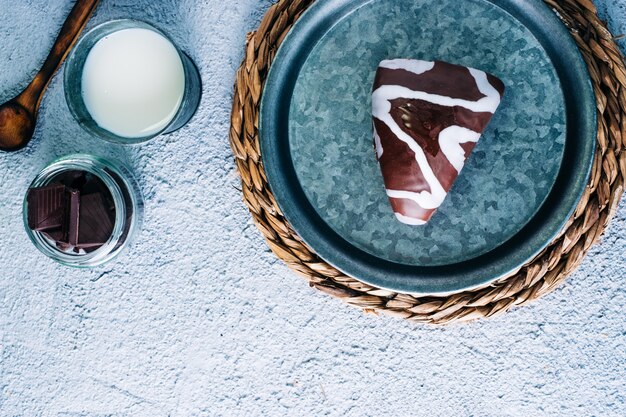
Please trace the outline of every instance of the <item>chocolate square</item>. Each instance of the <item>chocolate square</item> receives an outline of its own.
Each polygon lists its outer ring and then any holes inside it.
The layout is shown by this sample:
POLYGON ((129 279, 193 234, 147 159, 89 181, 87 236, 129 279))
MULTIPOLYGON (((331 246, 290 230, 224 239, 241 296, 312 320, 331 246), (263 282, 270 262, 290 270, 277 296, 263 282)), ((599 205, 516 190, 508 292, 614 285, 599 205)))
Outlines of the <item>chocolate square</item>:
POLYGON ((29 228, 33 230, 43 232, 62 228, 64 224, 68 205, 68 200, 65 186, 60 184, 55 184, 38 188, 32 188, 28 190, 27 198, 28 210, 27 215, 29 228))
POLYGON ((80 202, 80 225, 78 233, 78 238, 77 247, 83 249, 98 247, 106 243, 112 234, 115 221, 114 212, 108 210, 102 194, 98 193, 83 195, 80 202))
POLYGON ((80 193, 76 190, 69 190, 69 215, 67 219, 68 223, 67 229, 68 231, 68 243, 72 246, 77 246, 78 242, 80 219, 79 213, 80 207, 80 193))

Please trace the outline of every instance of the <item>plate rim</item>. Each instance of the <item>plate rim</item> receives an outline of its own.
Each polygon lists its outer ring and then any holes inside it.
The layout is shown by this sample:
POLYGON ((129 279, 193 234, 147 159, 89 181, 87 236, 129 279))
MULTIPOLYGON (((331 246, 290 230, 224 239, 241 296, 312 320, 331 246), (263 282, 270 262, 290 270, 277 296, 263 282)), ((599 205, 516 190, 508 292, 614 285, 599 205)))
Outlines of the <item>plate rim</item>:
POLYGON ((402 264, 384 259, 360 249, 333 230, 321 217, 307 198, 297 178, 289 153, 288 131, 288 118, 281 118, 283 112, 271 111, 290 103, 299 72, 314 47, 324 34, 349 14, 361 7, 376 0, 329 0, 314 2, 296 22, 283 41, 270 68, 260 103, 259 134, 263 163, 270 188, 281 211, 297 233, 321 258, 341 271, 365 283, 391 291, 418 294, 444 295, 480 287, 513 273, 544 250, 559 234, 575 210, 587 186, 595 155, 597 132, 596 100, 587 67, 574 40, 565 26, 542 0, 480 0, 500 8, 526 27, 541 44, 555 69, 564 95, 567 134, 563 159, 554 185, 540 208, 524 227, 507 241, 487 253, 460 263, 437 266, 421 266, 402 264))

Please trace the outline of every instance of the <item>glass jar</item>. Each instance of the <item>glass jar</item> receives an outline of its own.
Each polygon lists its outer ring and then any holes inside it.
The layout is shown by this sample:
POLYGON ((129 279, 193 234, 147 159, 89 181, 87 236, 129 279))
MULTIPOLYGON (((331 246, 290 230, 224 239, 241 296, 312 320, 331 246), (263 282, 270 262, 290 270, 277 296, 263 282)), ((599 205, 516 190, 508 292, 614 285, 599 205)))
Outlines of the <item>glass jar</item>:
POLYGON ((97 26, 87 33, 76 45, 73 49, 65 64, 64 84, 65 95, 68 106, 75 119, 86 131, 95 136, 111 142, 123 144, 134 144, 144 142, 160 135, 171 133, 181 128, 190 121, 199 106, 202 88, 200 74, 194 62, 183 52, 176 45, 167 35, 158 29, 144 22, 130 19, 123 19, 106 22, 97 26), (136 28, 150 30, 162 36, 171 43, 176 50, 182 62, 184 77, 184 91, 182 97, 182 101, 173 117, 166 126, 156 133, 141 137, 122 137, 103 128, 95 121, 87 108, 83 98, 83 70, 90 52, 96 43, 110 34, 126 29, 138 29, 136 28))
POLYGON ((104 184, 111 195, 115 209, 115 217, 112 234, 106 242, 99 248, 89 253, 77 253, 64 251, 58 248, 56 244, 40 232, 31 230, 28 225, 28 200, 24 198, 23 209, 23 217, 26 230, 30 239, 39 250, 52 259, 66 266, 82 268, 95 267, 111 260, 130 244, 141 228, 144 204, 142 194, 136 181, 130 171, 122 165, 114 163, 102 158, 90 155, 78 154, 61 158, 53 162, 42 170, 33 181, 29 188, 43 187, 53 183, 64 174, 74 171, 84 171, 95 176, 104 184))

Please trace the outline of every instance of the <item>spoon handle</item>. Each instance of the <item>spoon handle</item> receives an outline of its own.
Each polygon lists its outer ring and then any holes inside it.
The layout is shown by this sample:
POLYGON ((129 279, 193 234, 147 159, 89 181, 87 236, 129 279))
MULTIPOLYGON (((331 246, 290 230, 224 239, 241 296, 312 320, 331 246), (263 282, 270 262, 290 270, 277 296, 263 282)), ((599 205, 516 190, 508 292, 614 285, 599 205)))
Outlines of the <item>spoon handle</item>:
POLYGON ((77 0, 66 20, 48 56, 41 69, 28 86, 17 99, 20 104, 31 111, 35 114, 38 110, 43 95, 50 81, 57 70, 63 62, 80 35, 90 17, 94 11, 100 0, 77 0))

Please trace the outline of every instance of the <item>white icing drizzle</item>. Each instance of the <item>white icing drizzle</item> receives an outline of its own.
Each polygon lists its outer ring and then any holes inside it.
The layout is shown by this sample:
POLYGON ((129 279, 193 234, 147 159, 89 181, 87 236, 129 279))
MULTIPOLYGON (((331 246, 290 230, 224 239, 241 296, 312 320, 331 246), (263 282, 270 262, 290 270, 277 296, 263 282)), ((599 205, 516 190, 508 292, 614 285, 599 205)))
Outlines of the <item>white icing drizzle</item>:
POLYGON ((386 192, 389 198, 402 199, 410 200, 421 206, 421 207, 425 209, 429 209, 428 207, 424 207, 421 203, 421 195, 423 192, 418 193, 418 192, 407 191, 403 190, 391 190, 387 189, 386 192))
POLYGON ((460 143, 476 142, 480 139, 481 134, 460 126, 450 126, 440 132, 438 139, 441 150, 453 167, 459 172, 460 172, 464 165, 465 161, 465 152, 460 143))
POLYGON ((482 71, 471 68, 467 68, 475 80, 478 88, 481 93, 486 96, 478 101, 483 101, 489 103, 487 111, 491 113, 495 113, 501 101, 501 96, 499 92, 493 87, 489 81, 486 73, 482 71))
MULTIPOLYGON (((500 94, 491 84, 488 79, 487 74, 483 71, 467 67, 470 73, 475 80, 478 90, 485 96, 477 101, 471 101, 459 99, 406 89, 407 90, 419 95, 419 97, 399 95, 395 98, 414 98, 445 106, 461 106, 475 112, 487 112, 494 113, 499 105, 501 100, 500 94)), ((402 69, 420 75, 433 69, 435 65, 435 62, 407 59, 395 59, 393 60, 385 60, 380 63, 379 67, 390 69, 402 69)), ((405 87, 395 86, 401 89, 405 87)), ((392 87, 390 86, 380 86, 383 87, 392 87)))
POLYGON ((427 222, 423 220, 403 215, 399 213, 395 213, 396 218, 401 222, 408 225, 418 226, 421 225, 425 225, 427 222))
POLYGON ((430 192, 425 190, 416 195, 414 201, 419 205, 425 209, 436 209, 441 205, 447 193, 443 188, 429 165, 423 150, 415 140, 398 126, 391 115, 391 100, 401 97, 407 97, 401 94, 399 96, 397 89, 401 89, 408 93, 416 93, 411 90, 397 86, 382 86, 374 91, 372 99, 372 110, 373 116, 386 124, 397 138, 406 143, 415 154, 416 161, 424 177, 430 188, 430 192))
POLYGON ((383 60, 379 65, 379 67, 384 68, 395 70, 400 69, 412 72, 418 75, 422 74, 433 69, 435 64, 434 62, 422 61, 423 60, 400 59, 396 59, 392 60, 383 60))
POLYGON ((382 145, 380 137, 377 132, 377 131, 374 125, 374 138, 377 156, 379 160, 382 156, 384 151, 382 145))
POLYGON ((463 107, 473 112, 483 112, 494 113, 499 104, 499 93, 496 99, 494 96, 486 96, 477 101, 471 101, 433 94, 420 91, 415 91, 405 87, 396 85, 383 85, 373 92, 373 99, 390 100, 399 98, 420 100, 425 101, 439 105, 448 107, 452 107, 456 106, 463 107))

